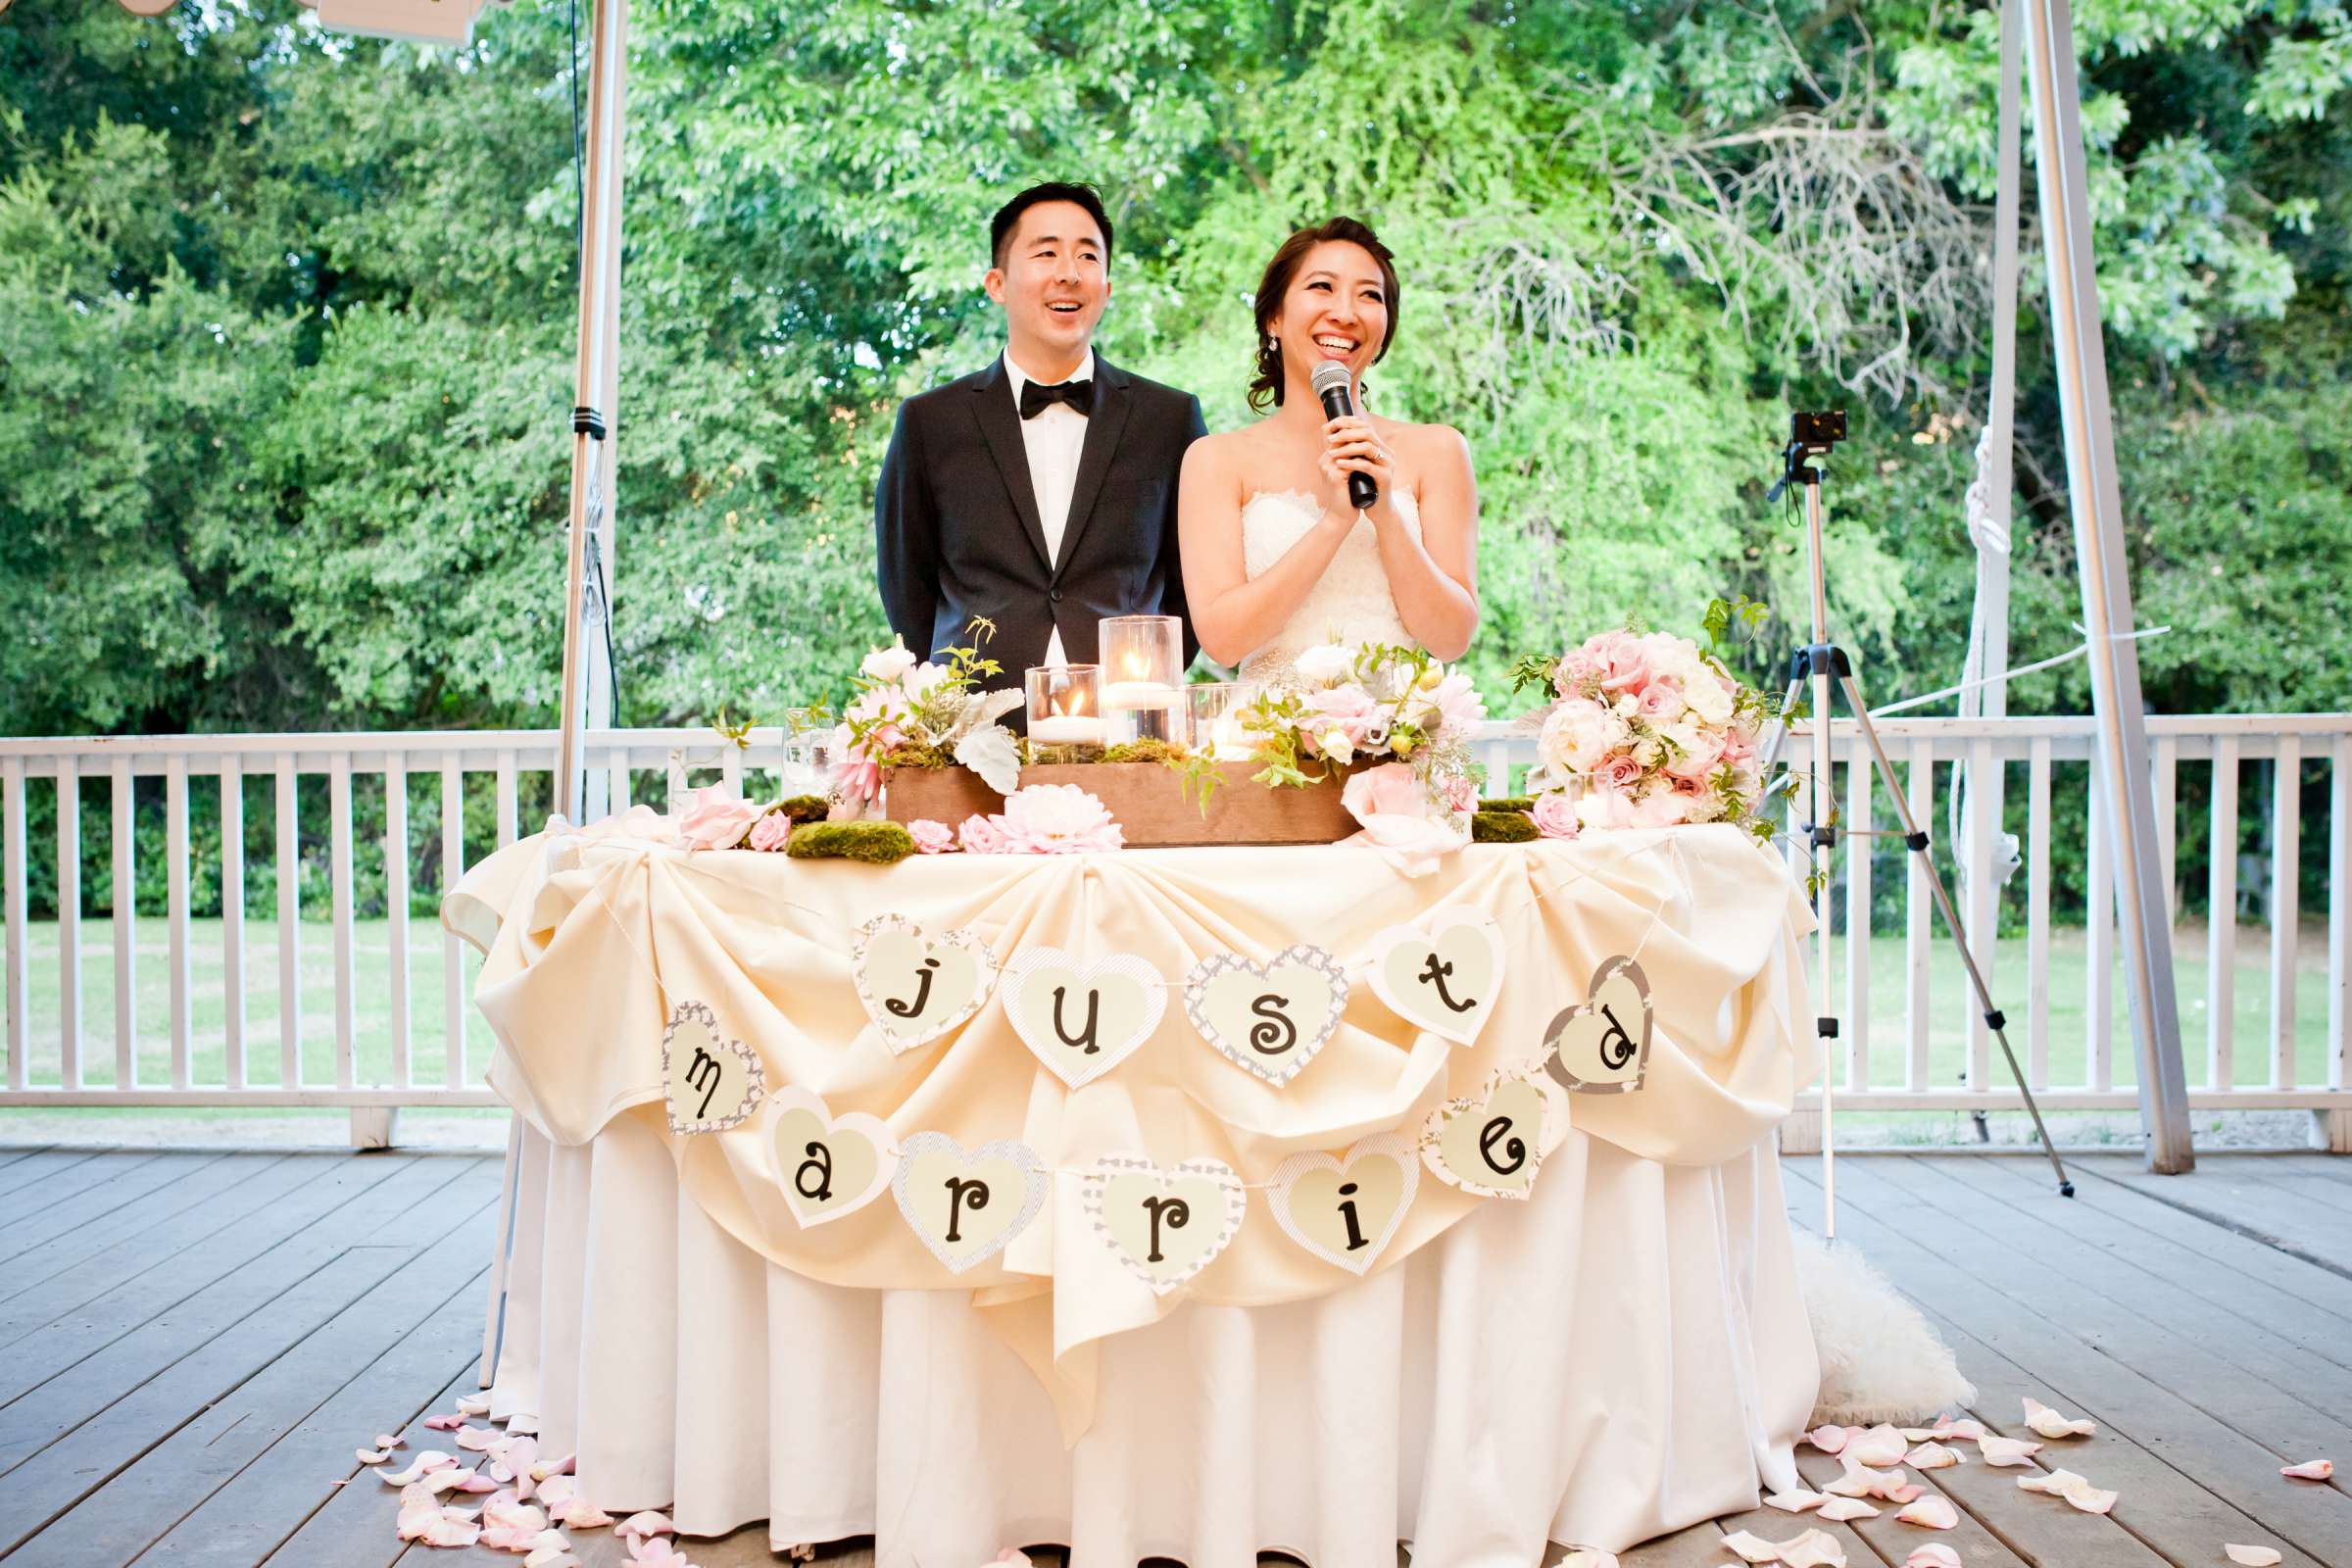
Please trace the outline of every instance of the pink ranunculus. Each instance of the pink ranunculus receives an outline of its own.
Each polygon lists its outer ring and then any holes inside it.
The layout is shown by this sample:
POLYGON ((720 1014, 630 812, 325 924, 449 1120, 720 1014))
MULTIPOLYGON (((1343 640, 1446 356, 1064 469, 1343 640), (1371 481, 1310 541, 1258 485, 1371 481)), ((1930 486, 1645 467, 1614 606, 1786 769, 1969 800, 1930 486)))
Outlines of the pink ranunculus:
POLYGON ((957 829, 957 839, 963 852, 975 854, 1000 854, 1007 852, 1008 847, 997 819, 976 813, 966 817, 957 829))
POLYGON ((781 852, 786 848, 795 824, 783 810, 770 810, 753 824, 746 842, 751 850, 766 852, 781 852))
POLYGON ((1098 797, 1076 785, 1034 785, 1018 789, 1006 798, 1004 811, 995 819, 1010 849, 1025 853, 1069 854, 1102 853, 1123 847, 1123 832, 1098 797))
POLYGON ((693 792, 677 823, 679 840, 691 851, 731 849, 740 843, 746 832, 766 808, 765 804, 743 801, 723 782, 693 792))
POLYGON ((937 854, 953 852, 957 848, 955 831, 945 823, 934 819, 916 819, 906 824, 908 832, 921 854, 937 854))
POLYGON ((1575 807, 1565 791, 1553 791, 1538 797, 1529 814, 1542 837, 1549 839, 1571 839, 1578 836, 1580 828, 1575 807))

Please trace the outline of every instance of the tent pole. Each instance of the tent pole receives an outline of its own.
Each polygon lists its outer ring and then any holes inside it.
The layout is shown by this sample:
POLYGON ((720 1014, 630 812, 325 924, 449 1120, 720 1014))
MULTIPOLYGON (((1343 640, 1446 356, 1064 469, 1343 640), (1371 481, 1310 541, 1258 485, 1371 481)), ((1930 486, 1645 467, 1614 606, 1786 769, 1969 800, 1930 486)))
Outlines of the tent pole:
POLYGON ((2153 793, 2136 652, 2129 634, 2134 625, 2094 268, 2070 0, 2026 0, 2028 60, 2038 161, 2038 186, 2057 378, 2101 767, 2093 787, 2104 792, 2135 1053, 2147 1166, 2156 1173, 2184 1173, 2194 1168, 2171 947, 2169 901, 2156 846, 2153 793))
POLYGON ((582 224, 565 600, 561 731, 556 775, 555 808, 576 824, 602 817, 610 806, 605 772, 584 766, 583 731, 611 728, 613 690, 610 656, 616 429, 627 0, 593 0, 594 14, 590 55, 582 224))

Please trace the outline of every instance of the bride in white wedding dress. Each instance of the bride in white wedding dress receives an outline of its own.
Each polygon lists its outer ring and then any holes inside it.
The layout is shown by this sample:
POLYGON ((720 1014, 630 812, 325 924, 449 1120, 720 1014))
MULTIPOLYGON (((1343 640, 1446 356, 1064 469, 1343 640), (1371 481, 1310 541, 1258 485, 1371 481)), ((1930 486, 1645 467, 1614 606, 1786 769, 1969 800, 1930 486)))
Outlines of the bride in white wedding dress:
POLYGON ((1273 412, 1250 425, 1196 441, 1187 452, 1182 471, 1179 519, 1185 587, 1195 633, 1207 655, 1251 681, 1280 681, 1302 650, 1326 642, 1412 644, 1449 662, 1464 653, 1477 627, 1476 556, 1477 496, 1466 443, 1449 425, 1411 423, 1364 414, 1327 420, 1310 379, 1318 365, 1337 362, 1348 368, 1356 409, 1363 410, 1360 374, 1386 353, 1396 334, 1399 287, 1390 252, 1364 223, 1342 217, 1293 234, 1270 260, 1256 297, 1257 375, 1250 388, 1251 407, 1273 412), (1348 475, 1370 475, 1379 490, 1374 506, 1359 514, 1348 499, 1348 475))

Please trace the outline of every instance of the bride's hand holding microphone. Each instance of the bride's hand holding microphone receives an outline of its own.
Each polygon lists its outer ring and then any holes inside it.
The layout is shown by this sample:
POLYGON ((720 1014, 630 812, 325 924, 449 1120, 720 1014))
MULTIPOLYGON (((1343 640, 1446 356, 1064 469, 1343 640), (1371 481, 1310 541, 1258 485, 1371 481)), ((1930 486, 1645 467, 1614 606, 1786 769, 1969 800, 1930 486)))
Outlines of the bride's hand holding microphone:
POLYGON ((1355 409, 1349 375, 1344 365, 1328 362, 1317 367, 1311 378, 1327 418, 1323 426, 1325 448, 1316 465, 1325 484, 1322 499, 1327 510, 1352 521, 1354 514, 1379 510, 1393 489, 1395 457, 1368 417, 1355 409))

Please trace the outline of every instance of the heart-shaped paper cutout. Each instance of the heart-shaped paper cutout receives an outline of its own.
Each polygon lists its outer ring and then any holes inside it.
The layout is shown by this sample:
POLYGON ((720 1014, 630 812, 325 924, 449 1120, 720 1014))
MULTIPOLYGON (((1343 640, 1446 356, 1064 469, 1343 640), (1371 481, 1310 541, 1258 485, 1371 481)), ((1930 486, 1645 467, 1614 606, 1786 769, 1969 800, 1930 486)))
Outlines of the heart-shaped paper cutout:
POLYGON ((1368 1271, 1396 1234, 1417 1190, 1419 1166, 1411 1142, 1398 1133, 1384 1133, 1363 1139, 1338 1157, 1318 1152, 1293 1155, 1274 1171, 1268 1202, 1282 1230, 1302 1248, 1359 1276, 1368 1271))
POLYGON ((1425 1122, 1420 1144, 1422 1157, 1434 1174, 1452 1187, 1483 1197, 1523 1200, 1528 1197, 1544 1155, 1548 1100, 1540 1082, 1521 1073, 1496 1073, 1477 1096, 1449 1101, 1434 1109, 1425 1122))
POLYGON ((1422 1029, 1462 1046, 1474 1044, 1498 997, 1504 970, 1504 948, 1500 933, 1491 918, 1476 910, 1457 908, 1435 913, 1422 927, 1394 927, 1373 938, 1369 976, 1374 991, 1393 1011, 1422 1029))
POLYGON ((881 1120, 863 1112, 831 1113, 818 1096, 799 1087, 789 1087, 772 1096, 771 1136, 786 1202, 804 1229, 836 1220, 866 1205, 889 1184, 896 1162, 891 1134, 881 1120))
POLYGON ((668 1123, 674 1134, 689 1135, 722 1131, 742 1124, 760 1106, 763 1094, 764 1063, 743 1041, 721 1039, 713 1010, 704 1003, 688 1001, 675 1005, 662 1043, 662 1064, 668 1123))
POLYGON ((1040 1212, 1049 1180, 1038 1154, 1024 1143, 997 1140, 968 1152, 945 1132, 921 1131, 901 1140, 899 1162, 891 1180, 892 1194, 908 1225, 948 1269, 959 1274, 1001 1251, 1040 1212))
POLYGON ((947 1033, 972 1016, 985 1003, 997 980, 997 963, 989 946, 969 930, 957 929, 933 936, 905 916, 890 914, 871 919, 859 928, 854 943, 854 974, 858 996, 883 1042, 894 1053, 908 1052, 947 1033))
POLYGON ((1140 1155, 1105 1155, 1083 1181, 1084 1203, 1098 1230, 1123 1263, 1156 1294, 1164 1295, 1197 1275, 1226 1248, 1241 1227, 1246 1208, 1246 1190, 1234 1171, 1219 1160, 1197 1157, 1165 1170, 1140 1155))
POLYGON ((1056 948, 1023 949, 1004 970, 1004 1004, 1009 1020, 1026 1045, 1068 1088, 1076 1089, 1106 1072, 1140 1047, 1156 1030, 1165 1008, 1164 986, 1156 969, 1141 957, 1121 953, 1086 963, 1056 948))
POLYGON ((1336 1030, 1348 999, 1346 970, 1326 950, 1299 943, 1260 964, 1232 952, 1214 955, 1195 965, 1186 981, 1185 1004, 1188 1017, 1204 1040, 1234 1064, 1280 1088, 1300 1072, 1336 1030))
POLYGON ((1652 1039, 1653 1005, 1645 975, 1634 957, 1621 956, 1604 959, 1592 977, 1587 1002, 1564 1008, 1550 1023, 1544 1036, 1544 1071, 1573 1093, 1620 1093, 1638 1091, 1642 1085, 1652 1039))

